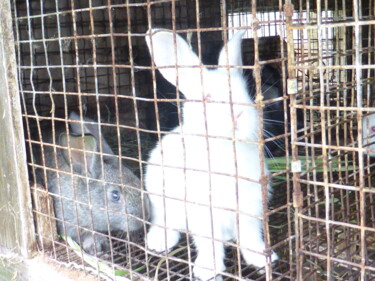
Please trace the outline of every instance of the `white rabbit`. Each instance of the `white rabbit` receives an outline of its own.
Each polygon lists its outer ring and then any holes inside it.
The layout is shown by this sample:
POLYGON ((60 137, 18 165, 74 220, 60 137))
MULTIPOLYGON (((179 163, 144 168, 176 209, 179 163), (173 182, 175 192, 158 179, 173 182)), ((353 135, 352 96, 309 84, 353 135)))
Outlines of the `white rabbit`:
MULTIPOLYGON (((259 182, 261 178, 261 168, 258 145, 253 142, 258 141, 258 113, 249 97, 245 81, 240 68, 230 68, 230 80, 227 67, 213 70, 199 68, 199 59, 183 38, 167 30, 152 29, 146 36, 146 41, 152 57, 161 74, 185 95, 186 99, 183 109, 183 123, 169 134, 164 136, 151 153, 149 163, 146 168, 145 185, 150 194, 152 219, 152 225, 147 235, 147 247, 151 250, 158 252, 168 251, 178 243, 181 231, 187 231, 192 234, 198 253, 193 271, 195 277, 202 280, 209 280, 225 270, 223 241, 237 240, 246 263, 261 267, 265 266, 267 262, 264 252, 265 246, 262 236, 262 224, 261 219, 263 207, 261 186, 259 182)), ((242 66, 241 43, 244 32, 239 32, 227 43, 227 52, 224 46, 219 57, 219 66, 242 66)), ((276 254, 272 252, 271 261, 278 259, 276 254)), ((263 170, 268 173, 266 165, 263 170)))

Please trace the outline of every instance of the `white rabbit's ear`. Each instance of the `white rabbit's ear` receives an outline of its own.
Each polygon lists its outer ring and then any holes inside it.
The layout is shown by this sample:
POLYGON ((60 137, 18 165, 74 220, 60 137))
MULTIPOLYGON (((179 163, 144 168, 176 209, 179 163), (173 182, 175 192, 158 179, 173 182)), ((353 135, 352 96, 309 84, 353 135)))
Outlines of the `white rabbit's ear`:
MULTIPOLYGON (((228 41, 227 46, 227 51, 224 45, 220 53, 219 58, 218 64, 222 66, 241 66, 243 65, 242 58, 242 47, 241 49, 242 38, 246 31, 247 30, 243 30, 239 31, 228 41)), ((237 72, 242 74, 242 69, 237 68, 233 68, 232 67, 231 72, 237 72)))
POLYGON ((165 78, 172 84, 176 86, 178 81, 179 88, 186 96, 191 90, 192 83, 200 83, 199 58, 191 49, 185 40, 177 34, 175 36, 172 31, 160 29, 150 29, 146 35, 146 42, 151 56, 154 62, 157 67, 167 67, 165 68, 159 68, 159 70, 165 78))

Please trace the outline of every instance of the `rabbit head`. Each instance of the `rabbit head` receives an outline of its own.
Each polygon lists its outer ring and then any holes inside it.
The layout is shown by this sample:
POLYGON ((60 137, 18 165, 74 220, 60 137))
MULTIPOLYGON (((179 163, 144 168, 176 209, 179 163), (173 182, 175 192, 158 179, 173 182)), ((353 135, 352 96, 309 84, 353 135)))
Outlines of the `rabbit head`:
MULTIPOLYGON (((88 184, 90 192, 87 191, 85 178, 79 178, 78 191, 80 201, 85 202, 91 202, 92 205, 99 208, 93 208, 93 221, 97 231, 107 231, 107 210, 108 212, 108 218, 111 230, 128 231, 138 230, 143 224, 138 218, 148 218, 148 204, 145 198, 145 215, 143 217, 141 189, 141 184, 138 178, 127 168, 123 164, 121 167, 118 159, 104 138, 101 138, 101 142, 103 154, 103 162, 99 154, 99 131, 98 124, 88 118, 84 118, 85 124, 71 123, 71 134, 61 133, 59 137, 59 144, 63 147, 70 147, 72 163, 74 172, 80 175, 86 176, 85 167, 87 167, 88 184), (67 142, 70 137, 70 143, 67 142), (130 216, 123 216, 126 214, 130 216)), ((69 150, 62 150, 62 155, 67 164, 69 164, 69 150)), ((70 120, 80 120, 78 115, 73 112, 70 115, 70 120)))
POLYGON ((167 30, 157 29, 150 29, 146 36, 146 41, 155 65, 165 78, 182 92, 186 98, 184 105, 183 126, 184 133, 204 134, 209 136, 230 137, 234 136, 238 139, 243 140, 258 141, 258 117, 257 112, 248 94, 246 81, 243 76, 242 69, 237 67, 242 67, 241 46, 243 31, 237 32, 221 51, 219 57, 219 65, 217 69, 210 70, 202 67, 200 60, 182 37, 167 30))
MULTIPOLYGON (((105 233, 118 231, 125 232, 139 230, 143 225, 142 219, 148 220, 149 214, 149 202, 147 197, 142 195, 141 181, 127 168, 121 164, 104 138, 99 138, 99 125, 86 117, 83 124, 76 122, 82 120, 74 112, 70 117, 71 128, 69 133, 62 129, 57 129, 55 142, 58 146, 55 153, 53 148, 49 145, 44 145, 45 163, 47 168, 58 169, 58 173, 51 169, 47 170, 47 185, 54 198, 55 215, 58 219, 57 227, 59 234, 66 234, 78 242, 81 241, 85 251, 93 254, 93 244, 99 253, 104 249, 108 250, 109 244, 108 239, 101 237, 100 241, 95 241, 92 234, 88 234, 84 229, 91 229, 97 232, 105 233), (77 225, 82 228, 77 232, 77 225), (102 157, 100 151, 104 152, 102 157)), ((52 143, 51 135, 50 133, 45 142, 52 143)))

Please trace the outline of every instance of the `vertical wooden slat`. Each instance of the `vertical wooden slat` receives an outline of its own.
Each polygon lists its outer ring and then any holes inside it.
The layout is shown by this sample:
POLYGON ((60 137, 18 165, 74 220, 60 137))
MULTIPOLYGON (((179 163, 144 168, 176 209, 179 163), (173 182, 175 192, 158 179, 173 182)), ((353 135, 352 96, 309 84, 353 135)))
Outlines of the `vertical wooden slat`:
POLYGON ((23 130, 16 65, 15 48, 12 25, 12 19, 10 5, 10 1, 4 0, 0 0, 0 246, 8 248, 28 258, 35 243, 34 230, 31 201, 26 161, 26 154, 23 130))

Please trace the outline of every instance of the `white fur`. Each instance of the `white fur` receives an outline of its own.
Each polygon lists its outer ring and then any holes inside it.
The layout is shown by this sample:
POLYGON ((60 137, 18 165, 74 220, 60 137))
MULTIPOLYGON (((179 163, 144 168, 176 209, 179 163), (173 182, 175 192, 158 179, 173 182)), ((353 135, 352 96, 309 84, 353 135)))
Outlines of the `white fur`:
POLYGON ((368 149, 364 152, 370 156, 373 157, 375 156, 375 114, 371 114, 366 116, 362 118, 363 122, 362 124, 363 128, 362 130, 363 138, 363 145, 368 149))
MULTIPOLYGON (((238 243, 246 263, 261 267, 266 265, 266 258, 263 254, 265 247, 262 237, 262 225, 260 219, 263 208, 261 186, 259 182, 261 176, 259 150, 257 144, 248 144, 258 140, 258 116, 246 89, 246 85, 241 69, 230 68, 230 87, 228 81, 228 72, 226 68, 211 70, 188 67, 185 66, 199 65, 199 59, 180 36, 175 37, 170 30, 149 30, 146 40, 151 54, 157 67, 170 66, 158 69, 168 81, 175 85, 177 76, 179 89, 183 92, 187 100, 183 109, 183 124, 164 137, 151 153, 149 163, 146 168, 145 185, 150 194, 152 209, 152 225, 147 235, 147 245, 150 250, 161 252, 168 251, 178 243, 181 231, 189 231, 193 236, 198 253, 193 272, 196 278, 208 280, 225 270, 223 241, 235 240, 239 237, 238 243), (233 104, 229 105, 231 95, 233 104), (176 51, 173 45, 176 39, 176 51), (177 63, 174 55, 177 52, 177 63)), ((228 59, 224 47, 219 58, 219 65, 242 65, 241 52, 241 43, 243 32, 238 32, 228 43, 228 59)), ((277 259, 277 255, 273 252, 271 260, 277 259)))

